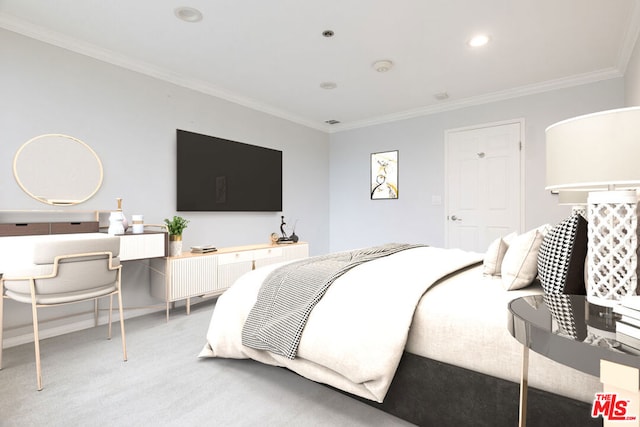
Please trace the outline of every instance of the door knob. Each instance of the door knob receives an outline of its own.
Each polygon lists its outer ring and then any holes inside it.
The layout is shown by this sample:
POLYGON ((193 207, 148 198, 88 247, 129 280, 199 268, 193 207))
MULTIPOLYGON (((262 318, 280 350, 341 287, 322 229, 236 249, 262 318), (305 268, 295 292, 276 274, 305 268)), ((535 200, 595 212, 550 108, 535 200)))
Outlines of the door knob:
POLYGON ((453 215, 450 217, 452 221, 462 221, 462 219, 457 217, 456 215, 453 215))

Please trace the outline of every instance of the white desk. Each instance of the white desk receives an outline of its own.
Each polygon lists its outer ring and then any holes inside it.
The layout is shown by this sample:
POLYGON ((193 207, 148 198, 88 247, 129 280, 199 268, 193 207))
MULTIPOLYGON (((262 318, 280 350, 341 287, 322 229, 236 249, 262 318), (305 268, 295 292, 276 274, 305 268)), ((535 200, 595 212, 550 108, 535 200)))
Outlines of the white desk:
MULTIPOLYGON (((0 272, 10 267, 31 264, 33 247, 36 242, 56 240, 74 240, 109 237, 107 233, 77 233, 75 234, 36 235, 24 236, 8 236, 0 237, 0 272)), ((125 261, 147 259, 166 256, 166 233, 154 233, 132 234, 120 235, 120 260, 125 261)))

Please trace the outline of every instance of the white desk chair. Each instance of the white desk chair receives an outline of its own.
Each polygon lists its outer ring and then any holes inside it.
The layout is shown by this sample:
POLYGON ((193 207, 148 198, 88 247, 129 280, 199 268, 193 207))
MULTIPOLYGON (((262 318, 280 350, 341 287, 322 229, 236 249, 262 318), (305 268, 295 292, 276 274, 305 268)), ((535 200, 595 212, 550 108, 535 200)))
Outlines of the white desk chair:
POLYGON ((0 281, 2 296, 0 300, 0 370, 2 366, 3 302, 5 298, 32 305, 33 326, 38 390, 43 390, 42 381, 38 327, 37 308, 48 307, 93 300, 97 303, 98 298, 109 297, 110 303, 109 312, 108 337, 111 338, 111 318, 113 295, 118 296, 123 356, 125 362, 127 360, 123 310, 121 291, 121 265, 118 257, 120 245, 119 237, 89 239, 50 241, 35 243, 33 255, 33 265, 27 268, 21 268, 14 271, 5 271, 0 281))

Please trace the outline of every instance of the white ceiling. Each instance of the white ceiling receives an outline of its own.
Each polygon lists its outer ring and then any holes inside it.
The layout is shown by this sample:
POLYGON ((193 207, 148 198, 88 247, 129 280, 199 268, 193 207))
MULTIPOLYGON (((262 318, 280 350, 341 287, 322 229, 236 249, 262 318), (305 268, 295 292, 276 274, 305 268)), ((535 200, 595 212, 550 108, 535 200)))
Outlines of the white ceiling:
POLYGON ((610 78, 623 75, 640 27, 638 0, 300 0, 0 0, 0 26, 50 43, 309 126, 330 132, 610 78), (200 23, 189 23, 177 19, 173 10, 181 5, 198 8, 205 17, 200 23), (465 42, 477 32, 487 32, 492 41, 482 49, 472 49, 465 42), (378 73, 372 69, 373 61, 391 59, 395 65, 390 72, 378 73), (321 82, 336 82, 337 88, 330 90, 320 88, 321 82), (450 98, 439 102, 433 95, 446 91, 450 98), (335 37, 324 38, 323 30, 334 30, 335 37), (330 127, 325 120, 337 120, 342 123, 330 127))

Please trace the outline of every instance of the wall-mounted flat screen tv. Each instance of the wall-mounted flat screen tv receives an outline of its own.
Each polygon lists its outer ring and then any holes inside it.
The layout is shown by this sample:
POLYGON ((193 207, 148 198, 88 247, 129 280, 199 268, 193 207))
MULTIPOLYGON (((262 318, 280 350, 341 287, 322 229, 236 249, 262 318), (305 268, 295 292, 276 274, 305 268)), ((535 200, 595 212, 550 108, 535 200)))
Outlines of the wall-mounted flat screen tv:
POLYGON ((177 129, 177 211, 282 211, 282 151, 195 133, 177 129))

